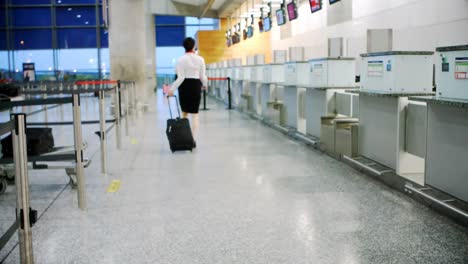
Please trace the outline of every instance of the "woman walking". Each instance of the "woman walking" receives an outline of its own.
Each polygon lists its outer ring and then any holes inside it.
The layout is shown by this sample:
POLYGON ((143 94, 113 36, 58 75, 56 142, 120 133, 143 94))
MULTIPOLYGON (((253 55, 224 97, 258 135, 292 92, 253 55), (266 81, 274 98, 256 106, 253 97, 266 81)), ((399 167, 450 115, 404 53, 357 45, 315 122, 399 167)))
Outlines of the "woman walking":
POLYGON ((168 96, 173 96, 175 92, 178 88, 180 104, 182 111, 182 117, 187 119, 189 114, 191 115, 192 133, 195 140, 199 123, 199 117, 198 115, 201 98, 201 93, 202 87, 206 89, 207 85, 206 68, 204 59, 196 54, 194 53, 195 40, 189 37, 183 40, 183 45, 186 52, 177 62, 176 69, 177 79, 172 85, 168 93, 168 96))

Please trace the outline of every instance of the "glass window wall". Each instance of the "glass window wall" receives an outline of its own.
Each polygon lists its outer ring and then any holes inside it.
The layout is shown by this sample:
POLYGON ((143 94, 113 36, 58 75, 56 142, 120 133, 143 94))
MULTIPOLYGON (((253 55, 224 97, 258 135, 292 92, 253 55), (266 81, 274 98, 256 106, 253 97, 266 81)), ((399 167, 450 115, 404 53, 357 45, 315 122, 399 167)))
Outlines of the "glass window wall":
POLYGON ((36 72, 36 80, 50 80, 54 75, 53 50, 18 50, 13 53, 14 60, 12 65, 14 69, 15 75, 15 79, 22 80, 22 75, 23 63, 34 63, 36 72))
POLYGON ((13 8, 11 13, 12 17, 11 19, 13 27, 39 27, 50 26, 52 25, 51 16, 51 9, 48 7, 31 8, 13 8))
POLYGON ((156 28, 156 60, 158 84, 166 84, 173 81, 175 72, 175 66, 178 58, 183 55, 185 51, 182 46, 183 39, 186 37, 195 37, 197 32, 200 30, 216 30, 219 26, 219 19, 206 18, 200 19, 193 17, 156 16, 155 20, 156 28))
POLYGON ((57 51, 58 57, 58 69, 60 73, 67 81, 71 80, 88 79, 98 79, 99 75, 98 58, 98 52, 96 48, 89 49, 61 49, 57 51))
POLYGON ((57 26, 96 26, 96 11, 93 6, 89 7, 80 7, 71 6, 67 7, 57 7, 56 12, 57 26))
POLYGON ((0 0, 0 71, 8 71, 8 76, 21 80, 22 63, 29 62, 35 63, 37 79, 63 78, 66 71, 68 77, 97 79, 104 77, 100 72, 102 68, 101 57, 107 60, 103 63, 108 65, 108 57, 98 56, 100 47, 108 47, 108 35, 106 29, 97 20, 97 14, 101 18, 102 8, 102 0, 0 0))

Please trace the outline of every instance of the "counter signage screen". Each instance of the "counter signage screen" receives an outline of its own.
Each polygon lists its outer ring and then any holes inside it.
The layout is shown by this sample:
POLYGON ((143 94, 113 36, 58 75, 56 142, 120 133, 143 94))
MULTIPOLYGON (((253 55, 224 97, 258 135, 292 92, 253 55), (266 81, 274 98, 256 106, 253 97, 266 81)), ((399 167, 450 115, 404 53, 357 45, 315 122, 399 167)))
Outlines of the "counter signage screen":
POLYGON ((253 37, 253 30, 254 32, 253 26, 249 26, 247 30, 247 37, 249 38, 253 37))
POLYGON ((322 4, 321 0, 309 0, 310 5, 311 9, 312 14, 313 13, 320 10, 322 8, 322 4))
POLYGON ((264 30, 263 21, 261 18, 258 23, 259 28, 259 32, 263 32, 264 30))
POLYGON ((240 42, 240 37, 238 33, 234 33, 231 38, 232 38, 232 44, 236 44, 240 42))
POLYGON ((271 27, 271 19, 270 17, 266 17, 263 19, 263 23, 264 31, 266 32, 270 31, 271 27))
POLYGON ((277 25, 278 24, 280 26, 285 24, 286 22, 286 18, 285 11, 282 9, 278 9, 276 12, 277 25))
POLYGON ((329 0, 330 5, 340 1, 341 0, 329 0))
POLYGON ((292 2, 287 5, 287 6, 289 21, 291 21, 297 19, 297 8, 295 3, 293 2, 292 2))

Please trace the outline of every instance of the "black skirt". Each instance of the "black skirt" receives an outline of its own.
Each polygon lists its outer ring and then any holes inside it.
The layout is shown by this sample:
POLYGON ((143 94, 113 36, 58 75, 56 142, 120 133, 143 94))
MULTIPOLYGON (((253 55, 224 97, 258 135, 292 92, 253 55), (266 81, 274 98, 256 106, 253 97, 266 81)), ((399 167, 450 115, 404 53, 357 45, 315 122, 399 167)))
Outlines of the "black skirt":
POLYGON ((183 112, 188 113, 192 113, 194 114, 199 112, 199 108, 201 99, 201 92, 202 84, 199 79, 184 79, 183 83, 179 86, 179 95, 180 105, 183 112))

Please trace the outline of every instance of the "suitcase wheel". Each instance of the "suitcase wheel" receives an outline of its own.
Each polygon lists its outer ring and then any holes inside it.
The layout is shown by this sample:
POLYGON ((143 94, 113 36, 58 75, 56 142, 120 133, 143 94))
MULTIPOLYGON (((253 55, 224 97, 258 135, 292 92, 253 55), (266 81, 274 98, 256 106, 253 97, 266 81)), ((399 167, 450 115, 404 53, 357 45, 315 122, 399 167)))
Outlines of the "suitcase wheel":
POLYGON ((0 194, 6 193, 4 192, 6 191, 8 184, 7 179, 2 177, 1 179, 0 177, 0 194))

